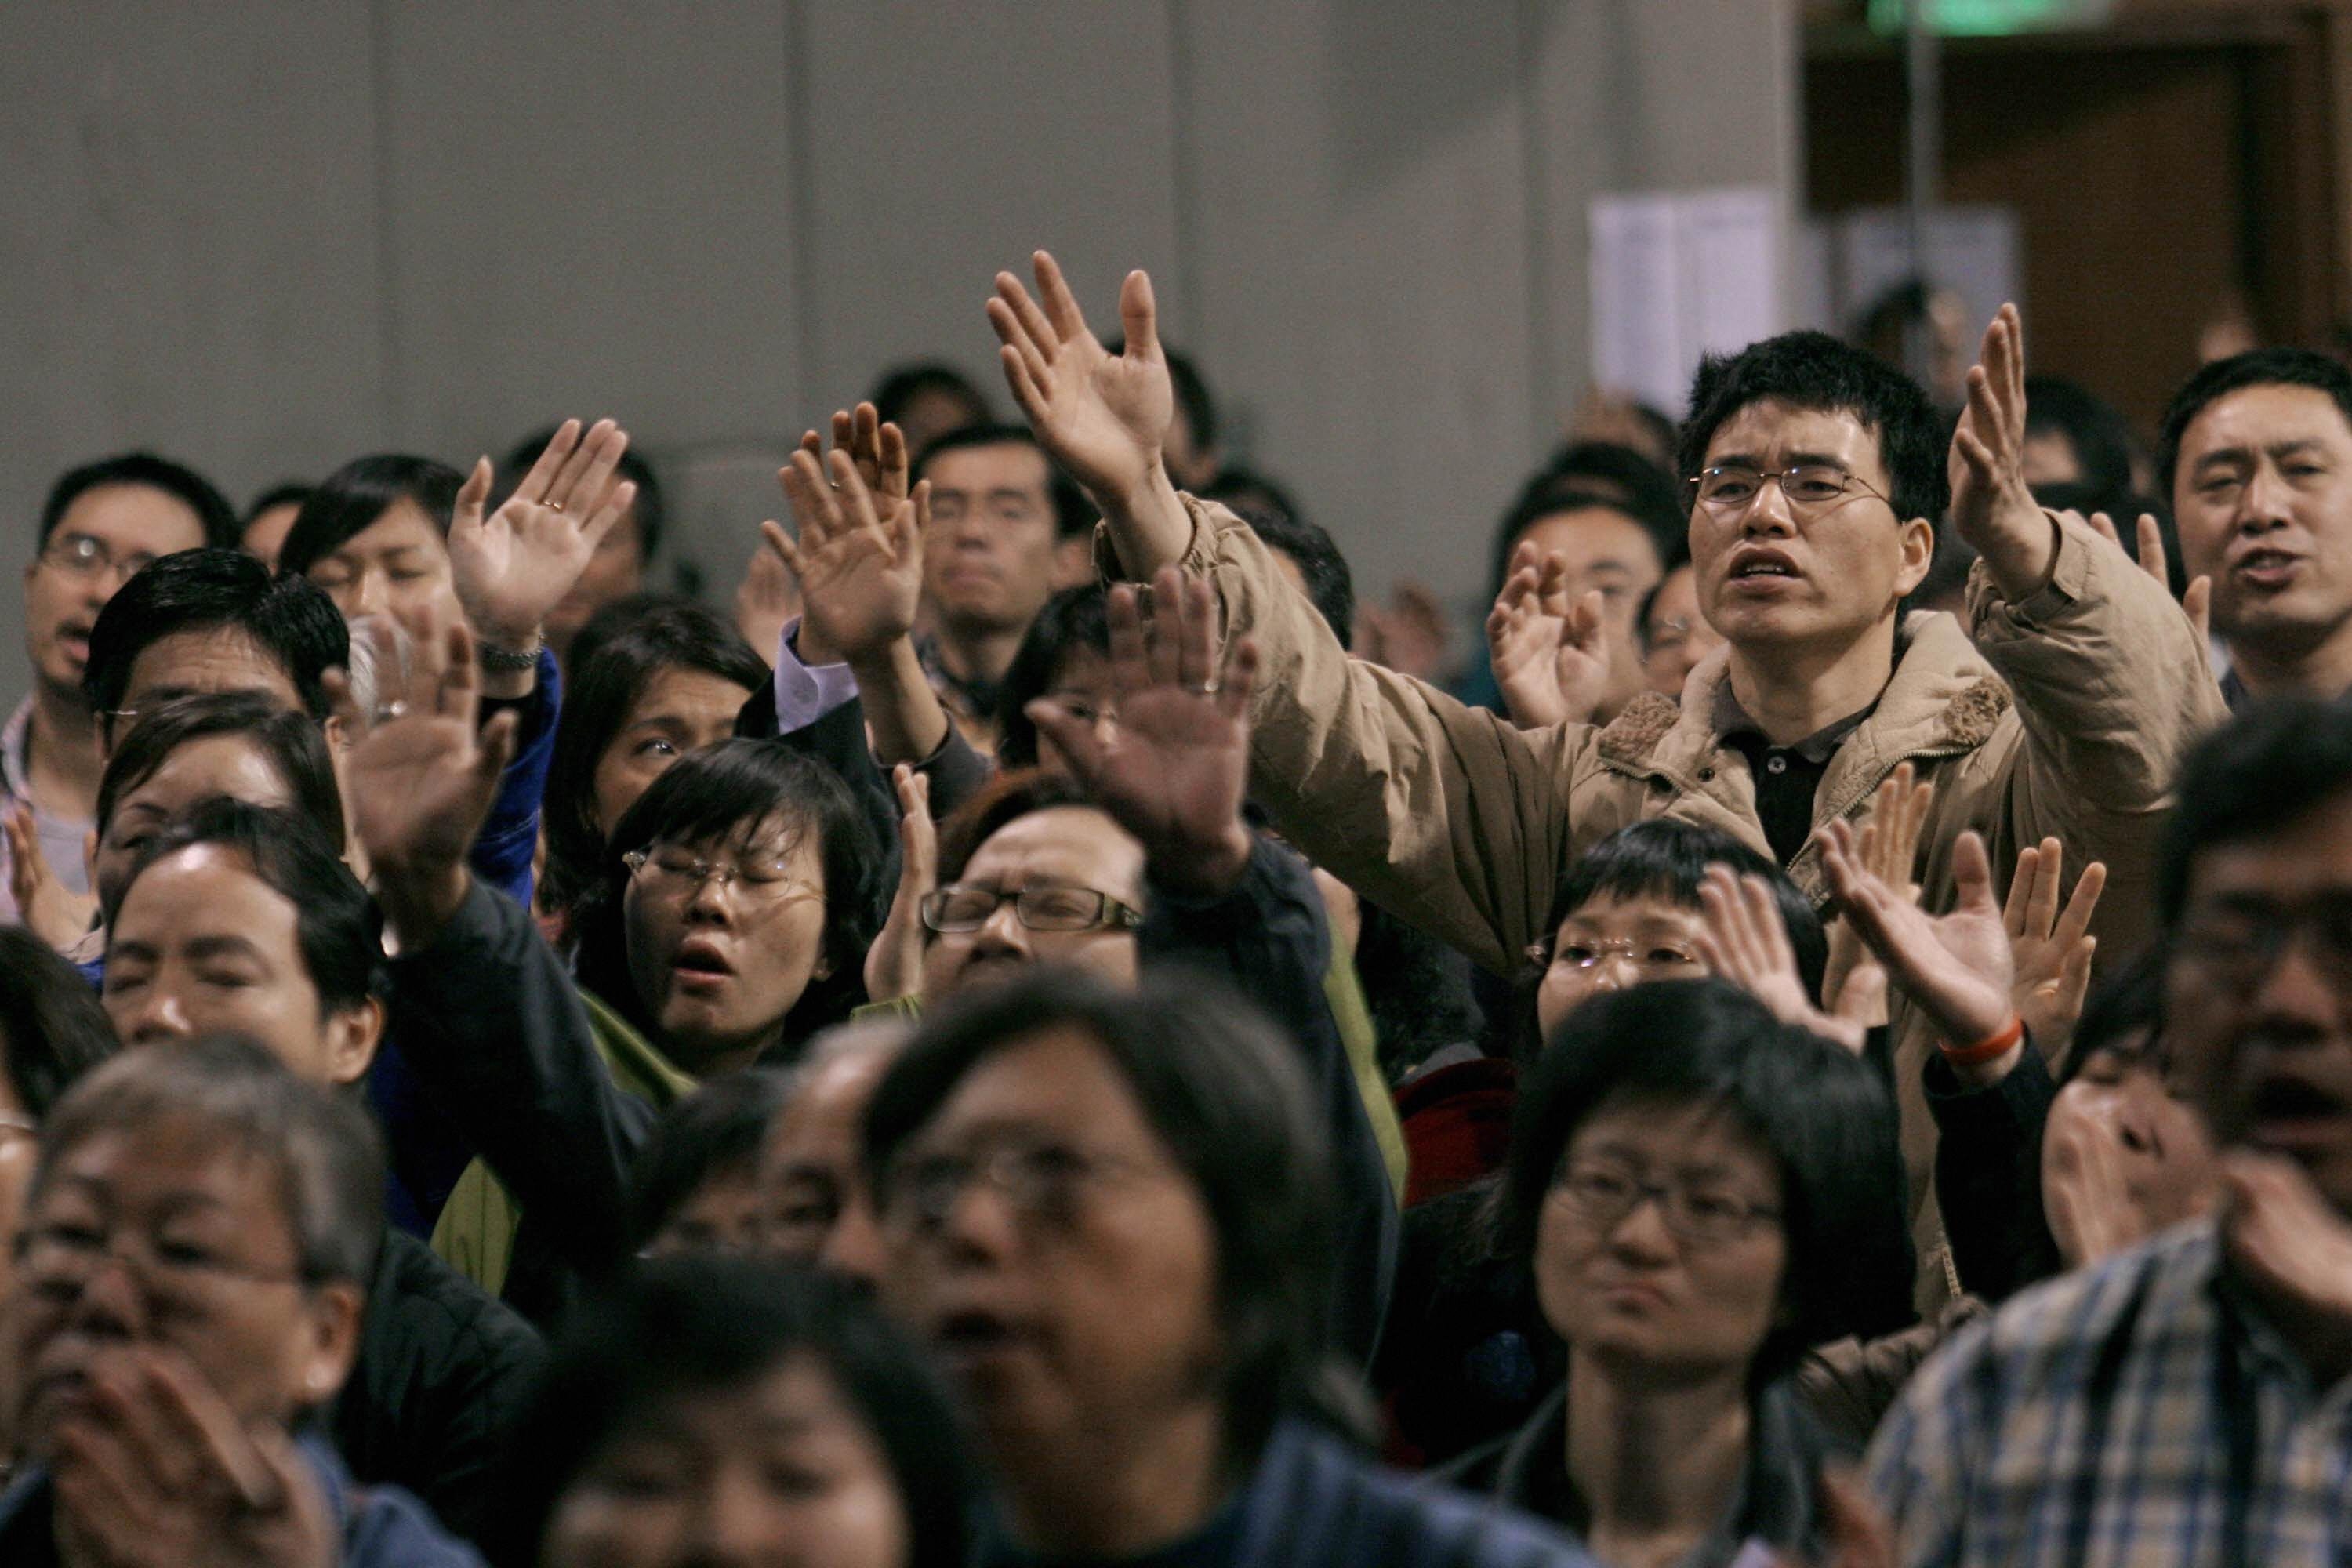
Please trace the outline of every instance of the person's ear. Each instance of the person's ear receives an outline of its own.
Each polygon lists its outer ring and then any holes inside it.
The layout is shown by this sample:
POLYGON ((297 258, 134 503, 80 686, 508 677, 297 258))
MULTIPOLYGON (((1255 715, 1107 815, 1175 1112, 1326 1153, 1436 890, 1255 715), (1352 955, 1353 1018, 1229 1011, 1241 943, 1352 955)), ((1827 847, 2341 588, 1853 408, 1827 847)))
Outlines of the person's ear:
POLYGON ((357 1283, 337 1280, 318 1287, 310 1292, 294 1368, 296 1404, 305 1408, 317 1407, 329 1400, 346 1380, 356 1359, 365 1298, 357 1283))
POLYGON ((382 999, 372 996, 331 1014, 326 1024, 327 1063, 331 1080, 339 1086, 357 1082, 367 1074, 382 1041, 387 1015, 382 999))
POLYGON ((1898 538, 1901 563, 1896 578, 1898 597, 1910 595, 1927 575, 1933 562, 1936 538, 1934 526, 1924 519, 1915 518, 1901 524, 1898 538))

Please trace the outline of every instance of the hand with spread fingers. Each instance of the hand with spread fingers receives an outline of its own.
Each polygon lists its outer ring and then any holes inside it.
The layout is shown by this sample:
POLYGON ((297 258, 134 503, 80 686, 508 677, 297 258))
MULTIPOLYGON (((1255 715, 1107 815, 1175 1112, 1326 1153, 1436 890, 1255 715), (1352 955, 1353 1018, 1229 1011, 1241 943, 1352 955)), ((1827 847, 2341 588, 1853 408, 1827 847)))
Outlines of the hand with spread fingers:
POLYGON ((457 495, 448 538, 452 572, 459 602, 477 637, 487 646, 511 656, 536 653, 546 616, 572 588, 602 541, 633 503, 636 488, 615 475, 629 437, 610 419, 600 421, 583 434, 579 420, 564 421, 512 495, 493 511, 484 511, 493 479, 488 458, 479 458, 457 495))
POLYGON ((901 810, 899 825, 901 864, 899 879, 884 924, 869 947, 864 974, 869 1000, 879 1003, 913 995, 919 991, 927 941, 920 906, 937 881, 937 831, 930 814, 929 776, 902 763, 893 770, 893 783, 901 810))
POLYGON ((1507 579, 1486 624, 1492 668, 1512 722, 1523 729, 1541 729, 1565 722, 1589 723, 1607 693, 1611 670, 1607 636, 1602 624, 1602 597, 1596 590, 1572 601, 1566 587, 1566 560, 1556 552, 1539 553, 1533 542, 1522 542, 1514 553, 1507 579))
POLYGON ((2059 894, 2063 883, 2063 852, 2059 839, 2048 838, 2020 852, 2003 916, 2013 958, 2012 1004, 2038 1049, 2052 1061, 2061 1058, 2080 1016, 2090 983, 2097 940, 2086 933, 2107 877, 2105 865, 2097 861, 2085 868, 2061 910, 2059 894))
MULTIPOLYGON (((1857 835, 1858 854, 1864 867, 1901 897, 1916 904, 1921 892, 1916 879, 1918 847, 1935 795, 1934 784, 1917 781, 1914 763, 1901 762, 1880 784, 1857 835)), ((1828 957, 1823 985, 1825 996, 1841 996, 1847 976, 1866 961, 1867 950, 1850 920, 1833 917, 1827 927, 1828 957)), ((1883 1016, 1870 1020, 1874 1025, 1886 1022, 1883 1016)))
POLYGON ((146 1344, 109 1349, 92 1359, 84 1405, 58 1422, 53 1433, 54 1521, 61 1561, 115 1568, 331 1568, 340 1561, 340 1532, 320 1484, 285 1431, 264 1423, 247 1426, 184 1358, 146 1344))
MULTIPOLYGON (((403 714, 379 723, 346 754, 345 792, 353 827, 378 880, 379 901, 404 950, 422 948, 455 911, 467 889, 467 856, 496 797, 501 773, 514 752, 517 719, 510 711, 478 724, 481 677, 476 667, 472 637, 465 626, 442 628, 438 642, 420 645, 416 698, 403 714)), ((330 691, 340 706, 351 702, 349 684, 339 670, 329 673, 330 691)))
POLYGON ((1860 965, 1848 978, 1832 1012, 1824 1012, 1806 990, 1772 886, 1756 875, 1740 876, 1718 862, 1708 868, 1699 890, 1704 920, 1696 940, 1710 973, 1738 984, 1765 1005, 1783 1023, 1811 1031, 1859 1055, 1866 1045, 1871 1016, 1883 1012, 1885 977, 1875 964, 1860 965))
POLYGON ((795 541, 772 521, 762 524, 763 538, 800 583, 804 611, 797 648, 803 662, 813 665, 870 660, 912 632, 922 589, 924 536, 928 527, 929 485, 908 486, 908 452, 897 425, 881 423, 871 403, 833 417, 834 449, 828 458, 815 432, 809 432, 779 476, 799 535, 795 541))
MULTIPOLYGON (((1896 984, 1922 1007, 1953 1047, 1966 1047, 1997 1036, 2015 1019, 2010 995, 2014 966, 2000 906, 1994 900, 1990 866, 1982 838, 1972 831, 1961 835, 1953 850, 1953 877, 1959 899, 1951 913, 1932 917, 1864 867, 1853 825, 1841 820, 1829 823, 1820 833, 1823 867, 1843 914, 1896 984)), ((2017 1045, 1995 1061, 1955 1069, 1984 1081, 1995 1081, 2014 1062, 2017 1045)))
POLYGON ((1030 703, 1024 711, 1061 750, 1089 793, 1144 845, 1155 879, 1187 890, 1211 894, 1231 889, 1247 866, 1252 842, 1241 813, 1249 766, 1248 700, 1257 674, 1257 651, 1246 638, 1230 647, 1221 671, 1214 654, 1215 601, 1209 584, 1166 568, 1150 586, 1152 614, 1147 623, 1134 586, 1113 587, 1108 607, 1111 678, 1119 723, 1099 727, 1051 697, 1030 703))
MULTIPOLYGON (((2161 523, 2154 514, 2141 513, 2137 525, 2137 561, 2143 571, 2169 592, 2171 581, 2161 523)), ((2200 639, 2210 639, 2212 579, 2201 574, 2188 584, 2179 603, 2200 639)), ((2124 544, 2116 523, 2105 512, 2095 512, 2084 521, 2128 557, 2133 553, 2124 544)))
POLYGON ((0 814, 0 838, 5 838, 8 852, 10 886, 19 922, 47 946, 59 951, 70 948, 89 931, 97 909, 95 895, 77 895, 68 890, 50 869, 41 846, 33 809, 28 802, 17 799, 0 814))
POLYGON ((1163 467, 1163 447, 1174 413, 1172 383, 1157 335, 1156 303, 1149 277, 1139 269, 1127 275, 1119 297, 1124 349, 1115 356, 1095 337, 1056 262, 1041 250, 1033 256, 1036 297, 1010 272, 1000 272, 985 312, 1001 342, 1000 358, 1009 388, 1045 449, 1087 492, 1110 522, 1124 552, 1139 546, 1150 561, 1128 554, 1128 568, 1139 574, 1181 558, 1191 526, 1163 467))
POLYGON ((2022 472, 2026 409, 2024 350, 2021 313, 2013 304, 2003 304, 1985 332, 1979 362, 1967 374, 1967 404, 1953 436, 1948 461, 1952 492, 1950 518, 1960 537, 1977 551, 2011 604, 2029 597, 2047 583, 2057 554, 2055 527, 2033 497, 2022 472))

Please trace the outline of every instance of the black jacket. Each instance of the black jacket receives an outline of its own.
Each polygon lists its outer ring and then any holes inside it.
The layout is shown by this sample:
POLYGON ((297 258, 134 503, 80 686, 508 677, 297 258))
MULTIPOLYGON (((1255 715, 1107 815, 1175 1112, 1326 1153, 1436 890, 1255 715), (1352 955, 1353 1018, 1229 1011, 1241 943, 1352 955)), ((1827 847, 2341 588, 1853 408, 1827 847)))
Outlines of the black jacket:
POLYGON ((1964 1290, 1995 1305, 2024 1288, 2064 1271, 2043 1207, 2041 1177, 2042 1131, 2057 1089, 2039 1050, 2028 1039, 2014 1067, 1996 1086, 1965 1088, 1940 1057, 1931 1055, 1924 1068, 1925 1095, 1938 1132, 1934 1181, 1955 1268, 1964 1290))
POLYGON ((362 1337, 352 1374, 324 1415, 326 1429, 354 1477, 363 1484, 395 1484, 424 1500, 446 1527, 501 1563, 529 1560, 529 1543, 501 1539, 502 1503, 497 1478, 546 1356, 541 1338, 519 1315, 484 1292, 405 1232, 387 1228, 371 1284, 362 1337))

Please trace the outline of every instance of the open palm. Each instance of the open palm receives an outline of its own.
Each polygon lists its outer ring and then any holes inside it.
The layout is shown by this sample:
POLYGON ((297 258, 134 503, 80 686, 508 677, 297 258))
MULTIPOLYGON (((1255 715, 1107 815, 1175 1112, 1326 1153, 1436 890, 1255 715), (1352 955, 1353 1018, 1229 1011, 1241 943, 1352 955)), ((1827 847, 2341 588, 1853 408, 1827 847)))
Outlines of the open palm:
MULTIPOLYGON (((822 463, 814 453, 813 436, 779 474, 800 535, 795 542, 772 522, 763 525, 763 535, 799 580, 803 601, 802 658, 824 664, 871 655, 911 633, 922 589, 923 543, 929 508, 928 481, 907 492, 905 448, 895 426, 882 426, 876 446, 837 446, 822 463)), ((836 416, 836 442, 846 416, 836 416)), ((860 406, 860 417, 872 415, 871 405, 860 406)))
POLYGON ((448 539, 453 580, 469 623, 495 646, 517 648, 535 638, 547 616, 574 586, 603 539, 635 500, 635 486, 614 477, 629 437, 610 420, 601 421, 583 435, 578 420, 562 425, 514 493, 494 511, 484 512, 491 479, 488 460, 480 458, 457 496, 448 539))
POLYGON ((1894 981, 1924 1008, 1949 1041, 1964 1047, 1999 1033, 2013 1018, 2011 999, 2014 963, 2001 908, 1993 896, 1990 866, 1982 839, 1971 831, 1956 840, 1952 872, 1959 899, 1951 913, 1932 917, 1865 867, 1853 826, 1841 819, 1823 828, 1823 866, 1843 914, 1894 981))
POLYGON ((1003 345, 999 353, 1008 384, 1045 450, 1101 504, 1136 492, 1157 469, 1173 412, 1172 385, 1156 332, 1156 310, 1149 278, 1139 270, 1128 275, 1119 300, 1126 342, 1122 354, 1109 354, 1087 326, 1072 291, 1051 256, 1040 250, 1033 258, 1039 298, 1034 299, 1011 273, 1000 273, 986 311, 1003 345))
POLYGON ((1598 592, 1572 600, 1566 585, 1564 563, 1557 553, 1539 556, 1531 543, 1521 543, 1486 626, 1493 670, 1512 721, 1522 728, 1543 728, 1562 722, 1588 722, 1606 694, 1611 668, 1598 592))
MULTIPOLYGON (((478 729, 478 681, 471 637, 464 626, 449 627, 417 684, 430 694, 408 712, 377 724, 345 757, 345 788, 355 831, 373 866, 413 871, 443 869, 461 865, 486 818, 514 744, 514 715, 502 713, 487 727, 478 729)), ((348 685, 338 675, 334 683, 339 697, 348 698, 348 685)))

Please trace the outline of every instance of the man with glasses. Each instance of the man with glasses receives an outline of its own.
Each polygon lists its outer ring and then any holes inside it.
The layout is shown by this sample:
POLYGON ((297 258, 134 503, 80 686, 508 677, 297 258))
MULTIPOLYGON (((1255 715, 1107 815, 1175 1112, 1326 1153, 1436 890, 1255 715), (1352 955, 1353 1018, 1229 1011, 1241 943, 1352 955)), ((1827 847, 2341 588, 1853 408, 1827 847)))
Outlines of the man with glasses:
POLYGON ((83 685, 89 639, 100 612, 127 579, 161 555, 208 544, 234 546, 236 531, 233 509, 215 487, 189 468, 151 454, 131 452, 70 469, 54 484, 41 512, 37 552, 25 571, 25 625, 34 687, 0 730, 0 922, 18 920, 17 887, 33 879, 16 875, 15 857, 37 852, 47 868, 47 889, 70 906, 54 913, 62 930, 86 927, 91 910, 83 855, 104 757, 83 685))
MULTIPOLYGON (((1009 273, 987 305, 1010 384, 1046 448, 1103 509, 1108 570, 1138 578, 1176 563, 1213 582, 1226 636, 1255 637, 1269 672, 1255 702, 1250 793, 1310 858, 1365 896, 1506 973, 1538 937, 1560 876, 1585 848, 1628 823, 1665 815, 1722 829, 1772 855, 1809 895, 1826 896, 1814 827, 1861 810, 1897 763, 1910 759, 1937 791, 1916 878, 1931 908, 1950 902, 1952 846, 1966 827, 1985 833, 1998 867, 2045 835, 2061 837, 2075 865, 2105 860, 2114 885, 2101 910, 2105 951, 2127 953, 2144 931, 2153 841, 2175 756, 2224 711, 2200 640, 2164 588, 2093 531, 2039 509, 2021 473, 2025 409, 2021 321, 2009 307, 1990 326, 1950 447, 1925 392, 1883 363, 1821 333, 1789 333, 1702 364, 1680 450, 1700 612, 1728 643, 1693 671, 1681 707, 1644 693, 1603 728, 1575 724, 1524 732, 1409 679, 1350 659, 1236 518, 1172 489, 1158 458, 1171 405, 1148 279, 1131 273, 1121 298, 1126 353, 1105 352, 1050 258, 1038 255, 1039 302, 1009 273), (1948 496, 1953 524, 1979 554, 1968 617, 1902 615, 1903 600, 1926 576, 1948 496)), ((1899 1002, 1893 1023, 1925 1307, 1952 1284, 1932 1197, 1933 1130, 1918 1079, 1935 1036, 1916 1009, 1899 1002)))
POLYGON ((2352 1543, 2342 1479, 2352 1462, 2352 710, 2292 697, 2236 720, 2190 756, 2158 870, 2158 903, 2165 929, 2163 1036, 2177 1089, 2200 1110, 2223 1152, 2215 1216, 2178 1226, 2105 1263, 2030 1289, 1957 1340, 1914 1378, 1879 1431, 1869 1461, 1870 1484, 1896 1530, 1900 1563, 2312 1564, 2345 1562, 2352 1543))

